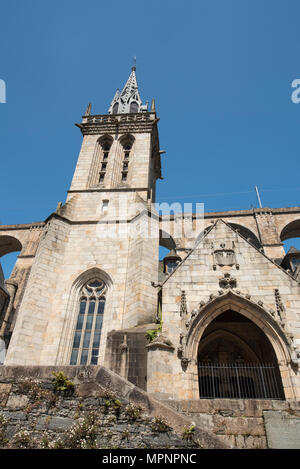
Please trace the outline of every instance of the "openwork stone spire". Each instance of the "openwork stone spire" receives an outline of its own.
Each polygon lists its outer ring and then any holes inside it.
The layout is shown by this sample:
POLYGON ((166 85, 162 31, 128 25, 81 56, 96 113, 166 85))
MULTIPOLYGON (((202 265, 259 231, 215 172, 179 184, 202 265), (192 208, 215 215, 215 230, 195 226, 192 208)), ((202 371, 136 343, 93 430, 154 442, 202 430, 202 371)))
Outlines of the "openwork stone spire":
POLYGON ((121 93, 118 88, 108 111, 109 114, 119 114, 132 113, 147 112, 148 104, 143 105, 139 94, 136 76, 135 72, 136 68, 134 64, 131 70, 131 73, 121 93))

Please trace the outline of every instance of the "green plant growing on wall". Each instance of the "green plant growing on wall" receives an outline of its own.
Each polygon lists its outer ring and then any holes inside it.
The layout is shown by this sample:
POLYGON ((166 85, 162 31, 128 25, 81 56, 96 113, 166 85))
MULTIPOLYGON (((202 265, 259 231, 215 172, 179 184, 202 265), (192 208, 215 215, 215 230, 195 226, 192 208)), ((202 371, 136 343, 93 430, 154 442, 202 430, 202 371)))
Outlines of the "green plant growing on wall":
POLYGON ((147 341, 150 343, 158 336, 158 334, 162 332, 162 327, 163 323, 161 319, 159 325, 157 329, 147 330, 145 336, 147 341))
POLYGON ((95 412, 91 412, 87 414, 82 422, 79 422, 74 425, 69 432, 67 439, 65 443, 66 447, 72 449, 97 449, 97 440, 96 442, 97 434, 97 427, 96 423, 97 419, 97 416, 95 412))
POLYGON ((101 397, 104 398, 104 413, 108 413, 110 409, 114 411, 117 415, 119 415, 121 411, 122 405, 121 401, 118 399, 115 393, 108 390, 105 390, 102 395, 101 397))
POLYGON ((152 420, 151 424, 151 428, 153 432, 157 432, 161 433, 170 431, 171 430, 172 430, 170 426, 168 424, 166 420, 162 417, 156 417, 152 420))
POLYGON ((73 393, 75 389, 74 383, 67 378, 64 374, 64 373, 60 371, 58 372, 53 372, 54 380, 53 378, 54 391, 59 394, 69 395, 73 393))
POLYGON ((121 410, 122 406, 122 404, 120 400, 119 399, 115 399, 113 404, 113 408, 117 415, 118 414, 119 414, 121 410))
POLYGON ((29 399, 29 403, 26 409, 27 414, 30 412, 42 402, 40 401, 45 401, 49 408, 55 406, 57 399, 57 395, 53 392, 49 390, 43 388, 41 382, 37 380, 30 378, 25 378, 20 380, 17 386, 17 393, 24 395, 29 399))
POLYGON ((108 418, 108 422, 109 424, 113 424, 116 423, 117 418, 116 417, 115 415, 110 415, 108 418))
POLYGON ((45 431, 40 441, 40 446, 39 444, 40 449, 63 449, 65 448, 63 439, 60 437, 51 440, 49 436, 45 431))
POLYGON ((134 421, 138 419, 141 415, 143 409, 141 406, 133 404, 134 403, 129 403, 126 407, 125 412, 129 419, 134 421))
POLYGON ((146 340, 150 343, 158 336, 158 334, 162 332, 162 328, 163 324, 162 318, 161 303, 159 300, 158 304, 157 319, 159 320, 159 324, 157 328, 156 329, 148 330, 146 332, 145 336, 146 340))
POLYGON ((0 415, 0 447, 6 446, 7 442, 8 444, 8 440, 6 437, 6 431, 8 423, 8 420, 2 415, 0 415))
POLYGON ((129 436, 130 434, 128 430, 124 430, 121 435, 121 438, 122 440, 126 439, 127 441, 129 440, 129 436))
POLYGON ((21 430, 15 434, 10 442, 10 448, 15 449, 27 449, 31 448, 34 444, 34 441, 31 434, 28 430, 21 430))
POLYGON ((182 434, 182 439, 187 441, 189 442, 193 442, 194 438, 195 426, 196 425, 192 424, 188 427, 185 427, 182 434))

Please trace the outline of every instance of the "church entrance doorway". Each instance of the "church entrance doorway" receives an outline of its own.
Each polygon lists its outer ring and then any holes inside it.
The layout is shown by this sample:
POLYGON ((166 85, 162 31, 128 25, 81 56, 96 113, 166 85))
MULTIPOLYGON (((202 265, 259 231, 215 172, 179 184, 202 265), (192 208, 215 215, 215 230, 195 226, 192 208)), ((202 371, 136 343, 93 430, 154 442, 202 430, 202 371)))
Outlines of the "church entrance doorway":
POLYGON ((248 318, 234 311, 228 309, 213 320, 206 329, 200 341, 198 352, 198 364, 199 392, 200 398, 267 399, 284 399, 283 388, 276 356, 272 346, 270 342, 262 330, 248 318))

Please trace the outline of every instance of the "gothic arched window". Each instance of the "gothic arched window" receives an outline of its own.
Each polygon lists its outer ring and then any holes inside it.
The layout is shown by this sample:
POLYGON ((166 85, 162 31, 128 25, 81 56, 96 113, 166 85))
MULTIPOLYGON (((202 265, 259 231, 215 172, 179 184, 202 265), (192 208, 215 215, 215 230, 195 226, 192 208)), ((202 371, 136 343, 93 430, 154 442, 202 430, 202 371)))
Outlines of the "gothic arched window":
POLYGON ((118 113, 118 109, 119 105, 117 101, 113 106, 112 114, 113 112, 113 114, 117 114, 118 113))
POLYGON ((137 113, 139 108, 138 103, 134 101, 132 101, 130 105, 130 113, 137 113))
POLYGON ((98 361, 99 350, 105 303, 107 288, 106 284, 102 281, 94 279, 94 280, 88 282, 81 288, 79 299, 77 321, 75 326, 70 364, 73 365, 85 365, 89 364, 96 365, 98 361))

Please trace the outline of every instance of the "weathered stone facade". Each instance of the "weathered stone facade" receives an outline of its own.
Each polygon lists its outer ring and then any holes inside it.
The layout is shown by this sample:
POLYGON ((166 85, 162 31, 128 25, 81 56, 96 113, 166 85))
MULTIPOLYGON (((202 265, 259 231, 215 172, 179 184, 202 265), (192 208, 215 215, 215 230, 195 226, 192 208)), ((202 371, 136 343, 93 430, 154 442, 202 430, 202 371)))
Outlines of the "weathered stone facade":
POLYGON ((99 366, 71 367, 1 367, 0 372, 0 448, 70 449, 161 448, 186 449, 191 448, 210 448, 227 449, 233 447, 212 432, 196 426, 189 417, 179 413, 171 407, 151 398, 143 391, 109 370, 99 366), (52 373, 62 374, 64 385, 67 380, 70 388, 63 392, 55 383, 58 379, 52 373))
MULTIPOLYGON (((1 265, 0 266, 0 319, 1 323, 5 323, 5 314, 7 310, 9 302, 10 297, 4 283, 4 277, 1 265)), ((3 336, 1 337, 0 335, 0 364, 4 364, 6 345, 3 336)))
MULTIPOLYGON (((300 287, 298 282, 288 273, 279 267, 224 221, 218 220, 203 237, 196 246, 164 282, 161 289, 163 299, 162 304, 163 332, 172 345, 160 344, 157 339, 149 346, 148 359, 148 393, 159 394, 162 398, 183 399, 195 399, 199 396, 198 375, 199 344, 205 335, 206 328, 221 314, 229 310, 234 311, 247 318, 264 332, 276 355, 276 361, 279 365, 285 399, 299 400, 300 385, 298 371, 299 356, 298 349, 300 334, 299 325, 300 287), (214 251, 225 248, 233 250, 236 259, 229 265, 216 265, 214 251), (182 310, 182 297, 184 291, 185 310, 182 310)), ((247 330, 244 338, 241 330, 235 331, 231 328, 227 331, 238 336, 256 353, 259 362, 265 362, 264 350, 258 350, 259 345, 247 330)))
POLYGON ((113 107, 107 115, 91 115, 90 105, 78 126, 83 134, 83 140, 72 182, 65 204, 59 203, 56 210, 45 221, 24 225, 0 226, 0 255, 15 251, 21 251, 11 276, 0 289, 6 296, 5 308, 2 300, 1 325, 1 338, 8 348, 4 366, 32 366, 103 365, 111 369, 157 398, 183 402, 207 398, 201 392, 201 375, 199 365, 208 362, 205 378, 214 388, 212 398, 238 397, 275 399, 293 402, 300 400, 299 362, 300 358, 300 295, 299 272, 286 267, 283 240, 300 235, 300 207, 271 209, 265 208, 231 212, 205 213, 199 226, 196 214, 161 215, 154 209, 156 181, 161 178, 161 153, 158 134, 158 120, 153 102, 150 113, 143 104, 134 112, 114 114, 113 107), (159 245, 172 249, 172 270, 159 268, 159 245), (221 378, 219 371, 212 376, 214 362, 232 368, 241 376, 221 378), (267 373, 265 366, 272 366, 273 378, 256 378, 257 373, 267 373), (253 364, 254 371, 245 370, 240 364, 253 364), (268 392, 271 385, 277 386, 276 394, 268 392), (257 391, 258 384, 266 385, 265 390, 257 391), (187 220, 190 224, 188 233, 184 229, 187 220), (149 344, 144 338, 148 331, 149 344))
POLYGON ((240 449, 262 449, 271 448, 284 449, 299 448, 300 403, 294 401, 260 400, 250 399, 252 400, 214 399, 199 399, 195 401, 183 401, 169 400, 165 402, 181 413, 191 418, 198 426, 214 433, 226 443, 240 449), (281 423, 281 427, 272 428, 271 416, 276 416, 277 421, 281 423), (285 438, 288 434, 289 441, 285 438))

